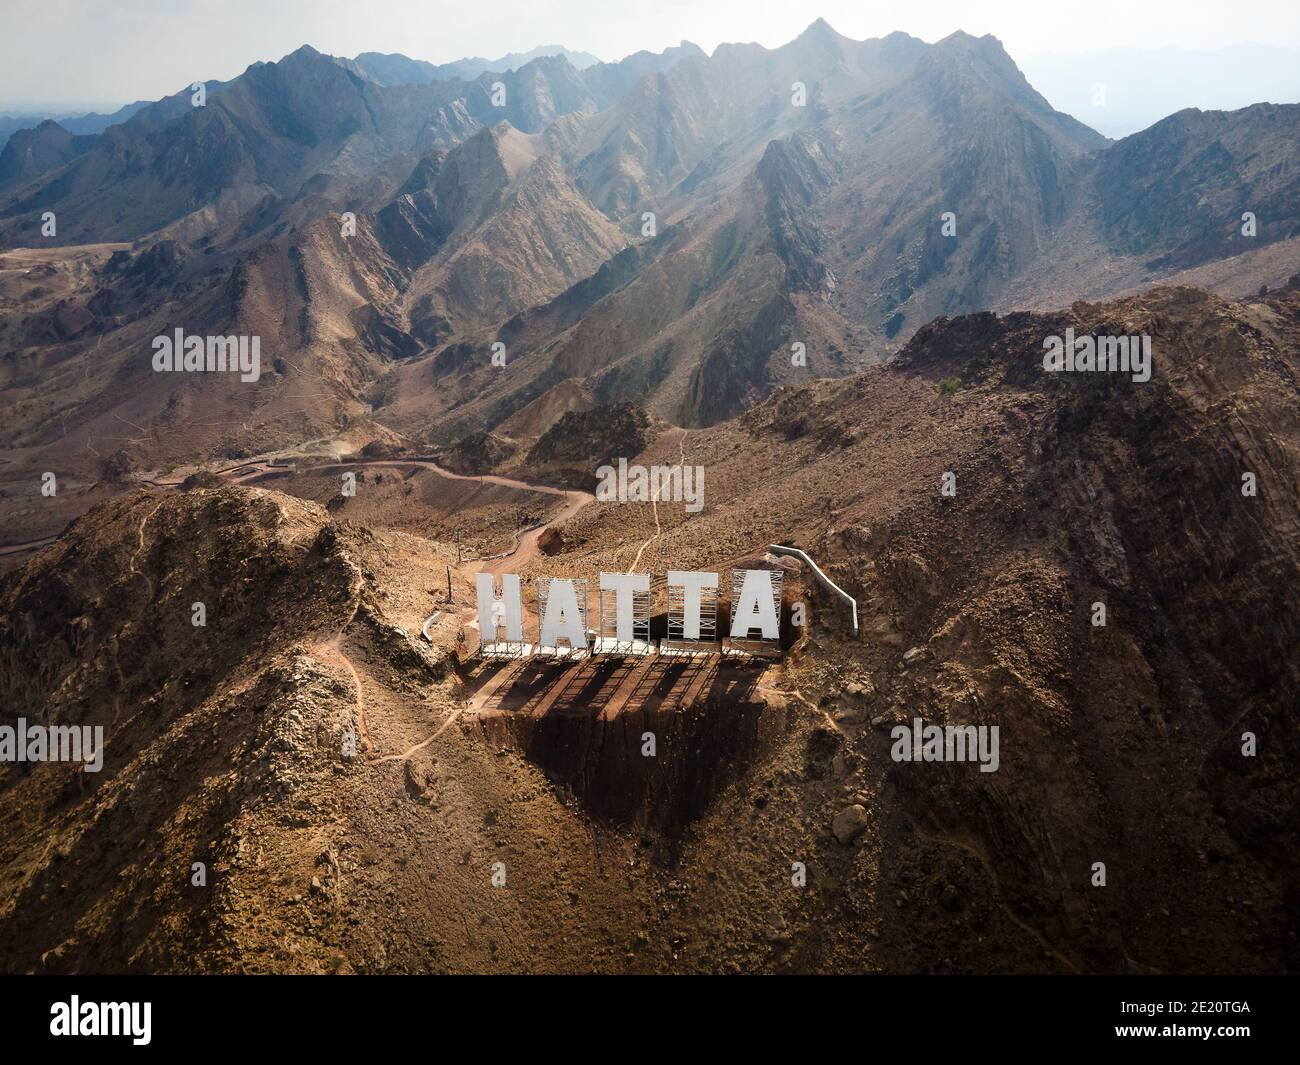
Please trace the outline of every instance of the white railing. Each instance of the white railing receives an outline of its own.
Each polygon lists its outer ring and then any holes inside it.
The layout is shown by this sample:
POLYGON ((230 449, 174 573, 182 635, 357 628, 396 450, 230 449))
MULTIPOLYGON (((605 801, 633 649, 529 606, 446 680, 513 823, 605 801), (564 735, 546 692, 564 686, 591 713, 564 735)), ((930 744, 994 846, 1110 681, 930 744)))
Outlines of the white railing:
POLYGON ((855 599, 830 580, 807 553, 799 549, 783 545, 772 544, 768 546, 770 552, 777 555, 786 555, 795 557, 807 563, 822 584, 848 603, 852 610, 852 618, 854 633, 858 633, 858 617, 857 604, 855 599))

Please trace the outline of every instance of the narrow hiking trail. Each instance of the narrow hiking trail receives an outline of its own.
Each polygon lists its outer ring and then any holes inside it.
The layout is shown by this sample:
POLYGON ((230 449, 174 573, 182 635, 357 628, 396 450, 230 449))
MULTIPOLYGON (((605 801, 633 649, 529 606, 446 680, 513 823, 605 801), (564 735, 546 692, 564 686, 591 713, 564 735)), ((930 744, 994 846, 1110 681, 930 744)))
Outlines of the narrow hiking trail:
POLYGON ((364 691, 359 673, 342 646, 347 626, 345 625, 335 636, 315 648, 314 653, 327 662, 343 668, 350 676, 356 692, 356 707, 361 738, 367 754, 374 748, 369 732, 364 691))
MULTIPOLYGON (((652 509, 655 525, 655 531, 639 548, 634 559, 627 572, 631 573, 635 572, 647 547, 661 535, 661 526, 657 508, 659 487, 656 482, 652 495, 652 509)), ((681 469, 684 477, 685 456, 684 451, 684 444, 689 431, 682 428, 679 440, 679 463, 669 469, 681 469)))
MULTIPOLYGON (((496 559, 471 561, 455 568, 461 579, 472 580, 474 573, 486 570, 495 574, 526 563, 537 555, 540 538, 551 526, 567 521, 596 499, 591 493, 532 483, 497 475, 463 475, 447 470, 429 458, 360 460, 312 466, 312 470, 340 470, 358 467, 423 468, 449 480, 476 482, 559 497, 564 500, 563 506, 545 522, 534 529, 518 534, 513 549, 496 559)), ((314 651, 326 662, 347 671, 355 687, 358 722, 369 765, 405 762, 438 739, 467 710, 466 706, 457 707, 428 737, 399 754, 375 756, 376 744, 370 733, 366 694, 361 672, 357 669, 344 648, 345 635, 351 623, 351 618, 334 637, 318 645, 314 651)), ((240 465, 221 473, 228 484, 253 484, 262 480, 272 480, 287 471, 260 462, 240 465)), ((448 613, 461 618, 472 618, 476 612, 471 604, 459 609, 443 608, 432 617, 448 613)), ((369 677, 373 692, 384 694, 386 690, 379 681, 369 677)), ((430 620, 426 619, 421 631, 426 631, 430 620)), ((379 706, 389 701, 381 698, 379 706)))
MULTIPOLYGON (((408 698, 395 694, 376 678, 366 673, 366 684, 362 681, 363 672, 357 668, 343 646, 350 621, 332 638, 317 645, 313 650, 314 656, 325 663, 346 671, 352 680, 356 695, 356 707, 359 729, 364 746, 365 765, 374 765, 393 762, 405 762, 416 753, 431 744, 462 715, 466 706, 457 707, 425 740, 410 747, 401 754, 376 755, 377 745, 370 733, 368 707, 388 711, 390 716, 415 704, 408 698), (367 700, 365 684, 369 685, 373 700, 367 700)), ((390 724, 401 725, 401 720, 395 720, 390 724)))
POLYGON ((137 547, 128 562, 129 574, 143 577, 148 587, 150 600, 154 599, 155 589, 152 579, 138 568, 137 561, 145 549, 145 530, 148 523, 153 516, 162 506, 165 500, 159 500, 155 506, 145 515, 141 519, 137 527, 137 547))
POLYGON ((446 720, 425 740, 411 747, 401 754, 388 755, 372 759, 370 764, 378 764, 392 762, 404 762, 410 759, 414 754, 428 746, 465 713, 465 711, 470 708, 466 705, 458 708, 450 714, 446 720))

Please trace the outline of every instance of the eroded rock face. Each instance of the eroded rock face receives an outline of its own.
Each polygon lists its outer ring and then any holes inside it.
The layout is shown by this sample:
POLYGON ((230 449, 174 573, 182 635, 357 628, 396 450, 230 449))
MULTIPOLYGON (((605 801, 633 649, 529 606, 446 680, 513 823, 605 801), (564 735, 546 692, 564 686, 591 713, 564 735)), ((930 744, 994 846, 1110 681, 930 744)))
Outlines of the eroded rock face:
POLYGON ((1296 363, 1299 306, 1292 292, 1253 307, 1228 303, 1185 288, 1109 305, 1078 304, 1068 314, 998 318, 988 315, 934 324, 907 348, 896 373, 961 374, 968 411, 992 400, 1002 407, 994 432, 950 459, 958 491, 915 500, 880 529, 886 540, 856 567, 872 608, 896 620, 900 641, 882 641, 883 621, 867 633, 883 645, 870 655, 887 666, 876 673, 879 706, 889 708, 866 748, 888 760, 889 728, 915 719, 1000 726, 1002 767, 983 777, 971 766, 889 764, 920 853, 965 876, 992 880, 1002 897, 1076 968, 1118 970, 1143 965, 1170 971, 1220 967, 1275 970, 1294 964, 1297 933, 1285 885, 1296 880, 1291 834, 1278 813, 1300 804, 1294 776, 1282 769, 1300 755, 1294 725, 1300 685, 1295 656, 1288 652, 1300 634, 1293 586, 1300 570, 1294 443, 1300 438, 1296 363), (1045 374, 1041 370, 1041 338, 1071 327, 1080 335, 1145 332, 1153 337, 1155 368, 1150 383, 1113 374, 1045 374), (1105 863, 1109 887, 1093 890, 1089 880, 1094 862, 1105 863), (1243 737, 1269 738, 1255 756, 1243 756, 1243 737), (1227 896, 1252 899, 1249 908, 1227 905, 1227 896))
MULTIPOLYGON (((653 670, 632 707, 623 706, 614 716, 593 712, 603 686, 617 684, 613 666, 596 666, 563 685, 583 692, 581 707, 551 706, 540 712, 506 709, 478 718, 488 741, 508 740, 558 784, 571 792, 590 815, 604 822, 654 831, 673 841, 710 809, 715 799, 778 746, 793 721, 793 710, 783 705, 769 705, 755 695, 736 694, 752 686, 753 674, 724 672, 699 693, 698 701, 683 704, 674 700, 692 688, 689 664, 653 670)), ((516 697, 525 701, 531 692, 521 683, 516 697)), ((537 683, 556 684, 554 676, 544 676, 537 683)))
POLYGON ((567 411, 548 429, 528 452, 525 462, 526 468, 575 487, 590 490, 596 485, 596 470, 602 465, 639 454, 662 424, 649 417, 644 410, 631 403, 602 404, 591 409, 567 411))
POLYGON ((557 528, 547 528, 537 540, 538 551, 547 556, 558 554, 565 550, 568 546, 563 535, 557 528))

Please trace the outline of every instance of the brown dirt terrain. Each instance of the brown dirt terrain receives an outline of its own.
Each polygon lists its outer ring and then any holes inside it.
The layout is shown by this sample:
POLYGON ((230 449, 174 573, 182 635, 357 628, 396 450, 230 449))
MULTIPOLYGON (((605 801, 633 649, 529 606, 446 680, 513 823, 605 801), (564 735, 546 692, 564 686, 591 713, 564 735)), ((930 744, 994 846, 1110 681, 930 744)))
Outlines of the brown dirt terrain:
POLYGON ((541 520, 553 506, 549 497, 539 492, 528 492, 470 478, 452 481, 428 469, 396 460, 392 463, 342 464, 303 469, 292 473, 272 472, 256 479, 253 483, 325 505, 334 515, 370 526, 401 530, 427 539, 454 542, 459 531, 464 557, 485 556, 510 549, 516 529, 541 520), (344 497, 340 494, 341 473, 352 472, 356 477, 356 496, 344 497))
POLYGON ((5 766, 0 782, 10 823, 0 854, 0 967, 7 971, 524 971, 1281 972, 1300 966, 1295 850, 1300 546, 1300 290, 1242 303, 1178 287, 1061 312, 942 319, 920 331, 897 362, 842 380, 786 387, 749 413, 710 429, 660 434, 638 461, 704 465, 706 509, 688 517, 679 504, 588 504, 569 511, 557 554, 519 557, 526 576, 626 569, 643 545, 640 570, 723 567, 780 541, 805 547, 860 603, 862 635, 854 639, 843 606, 797 575, 812 624, 778 669, 649 676, 647 701, 605 698, 621 665, 540 666, 481 700, 495 670, 457 664, 448 631, 430 649, 416 634, 455 549, 394 529, 400 510, 379 505, 363 527, 314 503, 247 486, 136 493, 99 506, 0 584, 0 701, 11 718, 109 725, 104 772, 84 775, 69 765, 5 766), (1042 338, 1066 328, 1153 336, 1153 379, 1041 372, 1042 338), (892 761, 889 728, 911 720, 1000 726, 1000 768, 892 761), (208 627, 190 625, 191 602, 207 603, 208 627), (207 863, 207 887, 190 885, 194 861, 207 863), (957 474, 956 497, 939 494, 944 471, 957 474), (1242 732, 1258 737, 1259 754, 1242 757, 1242 732), (1242 496, 1242 471, 1256 474, 1258 495, 1242 496), (1104 629, 1089 622, 1096 601, 1109 609, 1104 629), (647 729, 658 739, 653 760, 640 752, 647 729), (1107 864, 1107 886, 1091 884, 1097 861, 1107 864))

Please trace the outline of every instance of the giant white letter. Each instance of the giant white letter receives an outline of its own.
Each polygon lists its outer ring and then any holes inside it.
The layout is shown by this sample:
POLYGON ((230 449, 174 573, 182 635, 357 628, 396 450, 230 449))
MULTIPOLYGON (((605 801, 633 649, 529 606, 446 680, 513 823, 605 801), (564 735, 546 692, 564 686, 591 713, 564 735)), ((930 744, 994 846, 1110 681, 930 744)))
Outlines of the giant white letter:
POLYGON ((709 572, 681 571, 669 571, 666 576, 667 584, 672 587, 680 587, 684 589, 683 640, 699 640, 700 634, 702 588, 717 588, 718 574, 709 572))
POLYGON ((558 649, 559 638, 566 638, 571 648, 587 648, 586 634, 583 623, 583 615, 580 611, 574 582, 568 579, 554 579, 549 583, 545 613, 541 621, 539 646, 558 649))
POLYGON ((779 620, 777 616, 771 570, 744 570, 744 579, 735 610, 730 634, 732 638, 747 638, 751 628, 758 626, 764 639, 774 639, 779 637, 779 620))
POLYGON ((601 572, 599 582, 601 590, 613 590, 616 594, 616 638, 620 643, 631 642, 634 638, 634 592, 648 592, 650 588, 650 576, 645 574, 601 572))
POLYGON ((490 573, 480 572, 475 575, 481 641, 485 644, 496 642, 498 623, 504 624, 506 641, 523 642, 523 615, 520 577, 516 574, 506 574, 502 576, 503 593, 500 598, 496 594, 494 577, 490 573))

